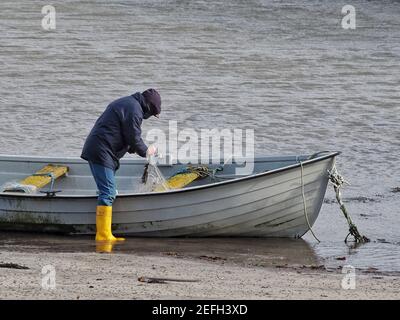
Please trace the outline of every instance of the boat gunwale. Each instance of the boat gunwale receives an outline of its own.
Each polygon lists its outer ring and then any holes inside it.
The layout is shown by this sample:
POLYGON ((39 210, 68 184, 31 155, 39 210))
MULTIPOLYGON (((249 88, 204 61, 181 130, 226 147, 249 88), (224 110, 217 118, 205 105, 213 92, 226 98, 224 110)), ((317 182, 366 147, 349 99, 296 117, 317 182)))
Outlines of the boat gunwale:
MULTIPOLYGON (((196 191, 241 182, 290 170, 301 166, 300 161, 291 165, 286 166, 242 177, 232 179, 203 185, 165 191, 157 192, 133 193, 118 194, 117 198, 131 198, 147 196, 152 196, 169 195, 178 193, 196 191)), ((96 199, 98 195, 57 195, 53 197, 49 197, 44 194, 4 193, 0 193, 0 198, 13 198, 17 197, 20 198, 56 200, 69 199, 96 199)), ((333 151, 328 154, 309 159, 302 161, 302 165, 305 166, 331 158, 334 158, 342 153, 339 151, 333 151)), ((79 160, 76 158, 63 158, 70 161, 73 160, 79 160)), ((28 162, 33 162, 34 157, 28 158, 27 156, 28 162)), ((23 161, 23 157, 19 157, 17 161, 23 161)), ((10 161, 12 160, 12 156, 6 156, 5 158, 10 157, 10 161)), ((274 157, 278 160, 280 157, 274 157)), ((74 163, 80 163, 80 160, 76 162, 74 163)), ((57 158, 57 160, 61 160, 61 158, 57 158)))

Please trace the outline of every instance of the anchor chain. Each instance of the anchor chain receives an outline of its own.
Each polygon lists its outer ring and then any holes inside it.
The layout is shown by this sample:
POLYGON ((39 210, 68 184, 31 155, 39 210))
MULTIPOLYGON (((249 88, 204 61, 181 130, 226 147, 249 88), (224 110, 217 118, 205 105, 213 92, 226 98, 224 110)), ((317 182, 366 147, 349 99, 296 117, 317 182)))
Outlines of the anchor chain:
POLYGON ((344 178, 344 177, 339 174, 336 167, 336 162, 334 162, 332 169, 328 170, 329 178, 330 183, 333 185, 336 196, 336 199, 347 221, 349 228, 349 232, 345 239, 345 243, 347 243, 348 236, 352 235, 357 243, 363 243, 370 242, 370 239, 363 235, 361 235, 356 226, 352 221, 350 216, 342 200, 340 188, 345 184, 349 184, 344 178))

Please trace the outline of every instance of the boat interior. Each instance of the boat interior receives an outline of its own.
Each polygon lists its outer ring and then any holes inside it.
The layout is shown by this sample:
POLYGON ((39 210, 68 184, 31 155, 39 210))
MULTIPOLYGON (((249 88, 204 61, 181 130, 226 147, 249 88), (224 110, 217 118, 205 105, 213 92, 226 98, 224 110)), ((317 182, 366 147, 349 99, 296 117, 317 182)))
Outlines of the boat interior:
MULTIPOLYGON (((56 158, 13 156, 0 156, 0 194, 39 195, 53 196, 57 194, 65 196, 91 196, 96 195, 97 189, 87 162, 77 158, 56 158), (32 190, 11 189, 14 186, 18 186, 28 178, 40 181, 39 187, 32 190), (50 165, 65 168, 58 177, 46 171, 45 167, 50 165)), ((184 187, 188 188, 203 185, 212 184, 223 181, 235 179, 293 165, 302 161, 318 157, 319 153, 312 155, 257 157, 250 162, 241 159, 234 161, 209 161, 206 165, 193 160, 188 163, 181 163, 171 164, 159 162, 153 171, 148 170, 147 179, 158 169, 166 179, 180 173, 186 172, 190 169, 202 167, 204 177, 198 178, 184 187)), ((121 165, 116 174, 116 181, 118 194, 133 194, 153 191, 143 187, 143 176, 147 160, 132 158, 121 160, 121 165)))

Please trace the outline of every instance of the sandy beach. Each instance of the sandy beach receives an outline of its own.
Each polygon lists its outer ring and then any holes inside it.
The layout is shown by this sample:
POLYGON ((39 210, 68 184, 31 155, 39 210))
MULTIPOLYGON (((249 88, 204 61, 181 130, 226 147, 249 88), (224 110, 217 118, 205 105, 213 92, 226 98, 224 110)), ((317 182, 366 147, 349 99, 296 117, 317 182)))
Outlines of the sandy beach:
MULTIPOLYGON (((66 241, 66 245, 73 249, 72 242, 83 249, 79 252, 66 252, 65 247, 57 246, 57 239, 60 244, 64 239, 55 238, 52 246, 46 239, 32 240, 31 245, 8 245, 0 249, 0 299, 194 299, 400 299, 400 277, 396 274, 385 274, 372 270, 356 271, 356 289, 342 289, 342 280, 345 275, 341 273, 341 268, 329 269, 309 255, 304 255, 298 244, 286 247, 290 249, 280 253, 272 245, 269 251, 245 253, 243 248, 252 244, 246 242, 241 246, 236 242, 237 251, 228 247, 224 255, 222 248, 226 243, 215 240, 217 246, 206 248, 207 243, 200 243, 202 250, 195 246, 196 240, 166 240, 166 244, 156 246, 165 240, 128 240, 136 249, 129 252, 97 253, 86 249, 92 248, 92 243, 87 239, 66 241), (50 269, 42 269, 49 265, 55 269, 55 289, 50 289, 42 284, 50 269), (153 283, 137 281, 141 278, 163 278, 182 281, 166 281, 162 283, 153 283), (148 251, 144 243, 154 249, 148 251), (169 250, 175 245, 175 251, 169 250), (50 246, 45 249, 44 244, 50 246), (292 253, 298 251, 297 256, 292 253), (84 244, 91 245, 86 248, 84 244), (192 253, 188 254, 190 247, 192 253)), ((249 240, 255 243, 260 240, 249 240)), ((299 241, 300 247, 304 245, 299 241)))

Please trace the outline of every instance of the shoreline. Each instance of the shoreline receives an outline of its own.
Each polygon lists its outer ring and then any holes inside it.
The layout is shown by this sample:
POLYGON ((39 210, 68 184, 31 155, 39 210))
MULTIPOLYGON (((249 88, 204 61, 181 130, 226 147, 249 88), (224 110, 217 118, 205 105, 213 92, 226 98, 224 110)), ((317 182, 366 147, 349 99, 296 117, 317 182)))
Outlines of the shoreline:
POLYGON ((326 270, 318 264, 312 264, 308 266, 292 264, 270 266, 245 265, 229 260, 222 260, 212 255, 198 258, 181 255, 165 254, 109 253, 81 252, 38 252, 34 247, 26 247, 0 249, 0 264, 14 264, 0 269, 0 299, 7 299, 140 299, 255 299, 400 299, 400 276, 383 274, 375 272, 364 273, 356 271, 356 289, 343 290, 341 285, 344 274, 337 270, 326 270), (42 281, 49 273, 42 274, 42 268, 49 265, 54 267, 56 288, 48 290, 42 288, 42 281), (165 278, 184 282, 168 281, 161 283, 152 283, 137 281, 141 278, 165 278), (15 269, 18 265, 29 269, 15 269))

